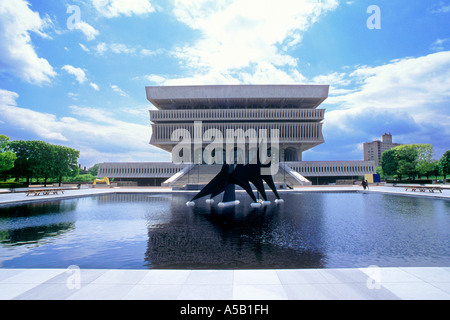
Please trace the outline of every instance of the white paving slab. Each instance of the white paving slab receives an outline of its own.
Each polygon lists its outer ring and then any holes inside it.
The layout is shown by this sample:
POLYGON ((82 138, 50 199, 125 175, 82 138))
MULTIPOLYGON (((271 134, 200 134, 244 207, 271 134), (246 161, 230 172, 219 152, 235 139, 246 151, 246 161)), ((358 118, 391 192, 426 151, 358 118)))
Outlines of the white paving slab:
POLYGON ((177 300, 231 300, 233 297, 233 285, 229 284, 228 285, 222 284, 206 284, 187 284, 183 285, 180 293, 177 298, 177 300))
POLYGON ((237 285, 263 285, 261 284, 268 285, 281 285, 281 283, 277 271, 273 270, 234 270, 234 284, 237 285))
POLYGON ((138 284, 141 285, 182 285, 186 283, 187 279, 191 272, 191 270, 152 270, 152 272, 148 272, 144 277, 138 284))
POLYGON ((400 299, 413 300, 450 300, 450 268, 405 268, 310 269, 276 270, 114 270, 80 269, 78 277, 74 278, 74 273, 67 269, 0 269, 0 300, 6 300, 115 300, 119 299, 132 300, 317 300, 396 300, 400 299))
POLYGON ((138 284, 131 289, 123 298, 125 300, 177 300, 180 295, 184 285, 178 284, 138 284))
POLYGON ((186 280, 186 284, 190 284, 219 285, 233 285, 233 270, 192 270, 186 280))
POLYGON ((275 284, 246 284, 242 285, 233 285, 233 299, 238 300, 287 300, 288 298, 283 286, 275 284))
POLYGON ((429 283, 421 282, 411 282, 407 283, 397 282, 391 282, 389 283, 383 283, 382 286, 397 296, 401 299, 406 300, 450 300, 450 295, 437 287, 429 283))

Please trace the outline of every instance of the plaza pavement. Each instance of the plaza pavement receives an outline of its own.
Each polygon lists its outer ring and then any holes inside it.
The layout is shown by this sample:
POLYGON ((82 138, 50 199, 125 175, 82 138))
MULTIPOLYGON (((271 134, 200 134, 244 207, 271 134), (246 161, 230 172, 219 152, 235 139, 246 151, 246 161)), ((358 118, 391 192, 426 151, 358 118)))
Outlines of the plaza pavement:
POLYGON ((120 270, 86 269, 75 270, 69 269, 0 269, 0 299, 9 300, 155 300, 416 300, 450 300, 450 267, 431 268, 376 268, 342 269, 302 269, 280 270, 120 270))
MULTIPOLYGON (((251 300, 450 300, 450 266, 439 267, 357 268, 327 269, 247 270, 153 270, 73 269, 12 269, 0 268, 0 300, 78 300, 123 300, 251 300)), ((24 193, 0 193, 0 205, 18 204, 36 201, 122 192, 171 192, 166 188, 91 188, 68 190, 63 194, 43 196, 28 196, 24 193)), ((302 192, 376 192, 450 199, 450 189, 444 189, 442 193, 423 193, 407 191, 399 187, 371 186, 369 190, 364 190, 360 187, 348 186, 312 186, 295 189, 302 192)))

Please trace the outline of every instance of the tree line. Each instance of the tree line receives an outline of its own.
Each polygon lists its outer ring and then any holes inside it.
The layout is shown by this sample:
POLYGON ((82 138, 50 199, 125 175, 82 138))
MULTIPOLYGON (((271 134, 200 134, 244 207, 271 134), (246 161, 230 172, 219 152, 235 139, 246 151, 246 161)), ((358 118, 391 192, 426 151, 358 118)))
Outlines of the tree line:
POLYGON ((382 153, 379 170, 385 178, 390 177, 400 180, 404 178, 408 178, 412 180, 425 176, 429 179, 430 175, 436 177, 443 175, 445 180, 450 173, 450 150, 446 151, 442 157, 438 160, 433 159, 434 153, 432 144, 410 144, 395 147, 382 153))
POLYGON ((10 141, 9 137, 0 134, 0 174, 5 181, 9 178, 15 178, 17 182, 22 178, 26 179, 28 185, 32 178, 42 179, 45 185, 48 179, 57 179, 60 185, 63 177, 74 177, 79 173, 78 160, 80 155, 80 151, 64 146, 51 144, 43 141, 28 141, 20 140, 10 141))

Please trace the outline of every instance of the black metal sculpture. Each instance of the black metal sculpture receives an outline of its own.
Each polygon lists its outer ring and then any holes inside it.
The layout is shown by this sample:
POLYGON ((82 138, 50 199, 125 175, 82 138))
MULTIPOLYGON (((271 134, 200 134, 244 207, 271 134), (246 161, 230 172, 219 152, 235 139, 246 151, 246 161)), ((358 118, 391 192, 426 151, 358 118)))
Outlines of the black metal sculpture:
POLYGON ((261 175, 261 169, 268 166, 262 165, 258 160, 257 164, 235 164, 224 164, 218 174, 195 196, 187 204, 189 207, 195 205, 194 201, 198 199, 209 195, 212 203, 212 199, 224 191, 223 199, 219 206, 235 205, 240 203, 236 200, 235 191, 235 184, 243 188, 253 200, 252 207, 258 207, 265 204, 270 204, 270 201, 267 200, 267 196, 264 187, 264 183, 265 181, 277 198, 274 202, 279 203, 283 201, 280 197, 276 189, 275 184, 271 175, 261 175), (263 201, 256 199, 251 186, 250 183, 254 185, 263 198, 263 201))

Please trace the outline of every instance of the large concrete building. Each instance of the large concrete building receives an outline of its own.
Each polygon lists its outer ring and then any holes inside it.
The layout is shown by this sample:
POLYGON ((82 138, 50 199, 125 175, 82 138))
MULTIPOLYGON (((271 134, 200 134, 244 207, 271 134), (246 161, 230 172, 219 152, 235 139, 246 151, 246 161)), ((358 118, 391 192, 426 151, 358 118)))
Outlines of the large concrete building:
POLYGON ((391 132, 390 134, 384 133, 381 141, 377 140, 363 144, 364 161, 373 161, 375 164, 375 166, 379 166, 381 162, 381 156, 384 151, 391 149, 402 144, 397 143, 393 143, 391 132))
MULTIPOLYGON (((322 131, 322 125, 325 109, 316 109, 328 96, 329 86, 319 85, 218 85, 220 86, 146 87, 147 98, 158 110, 150 111, 150 116, 152 123, 152 133, 151 144, 170 152, 177 143, 171 140, 171 134, 178 129, 187 129, 194 138, 194 121, 202 121, 202 136, 207 130, 212 128, 219 129, 225 138, 227 129, 246 131, 253 128, 257 133, 259 129, 279 129, 280 161, 301 161, 303 152, 324 142, 322 131)), ((209 142, 204 142, 204 148, 209 142)))
MULTIPOLYGON (((323 143, 322 127, 326 111, 318 107, 328 98, 329 85, 214 85, 212 86, 158 86, 146 87, 147 98, 157 109, 149 111, 152 124, 151 144, 169 152, 180 142, 171 140, 172 132, 178 129, 185 130, 192 137, 203 134, 210 129, 218 129, 225 138, 227 129, 245 132, 250 129, 258 130, 263 129, 278 129, 279 137, 279 171, 274 177, 275 182, 289 186, 308 185, 314 183, 332 182, 338 179, 356 178, 365 174, 375 173, 374 161, 303 161, 303 152, 323 143), (201 122, 201 132, 196 132, 196 125, 201 122)), ((167 169, 163 163, 106 163, 100 165, 98 175, 135 181, 140 185, 145 185, 153 180, 157 184, 166 178, 162 185, 177 187, 184 187, 194 184, 206 184, 220 169, 221 165, 206 165, 196 161, 196 156, 194 152, 188 163, 180 164, 167 163, 167 169)), ((205 147, 206 142, 201 147, 205 147)))

